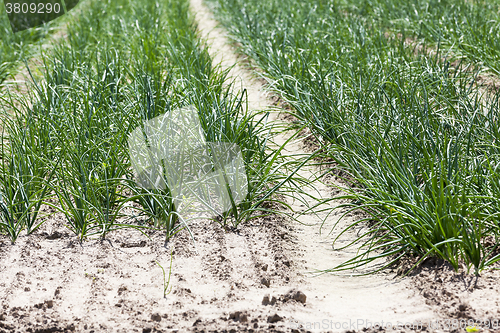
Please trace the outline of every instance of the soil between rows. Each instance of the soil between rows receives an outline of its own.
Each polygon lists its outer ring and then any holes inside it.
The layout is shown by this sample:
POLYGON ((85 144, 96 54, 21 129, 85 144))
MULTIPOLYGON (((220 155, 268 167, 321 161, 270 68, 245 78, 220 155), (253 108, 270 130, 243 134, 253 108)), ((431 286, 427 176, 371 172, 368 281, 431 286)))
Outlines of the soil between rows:
MULTIPOLYGON (((106 240, 92 240, 81 243, 64 226, 64 217, 56 215, 42 225, 41 229, 31 236, 21 236, 13 246, 6 238, 0 238, 0 332, 218 332, 362 331, 354 322, 366 325, 384 322, 423 323, 421 327, 385 331, 465 332, 465 328, 447 329, 445 320, 500 320, 499 273, 495 270, 485 272, 477 279, 462 273, 456 274, 443 262, 428 260, 408 277, 402 279, 394 272, 389 271, 368 277, 358 277, 323 275, 314 278, 308 274, 311 270, 328 268, 350 256, 353 252, 339 253, 331 249, 331 240, 335 235, 320 234, 318 227, 324 216, 311 214, 300 218, 307 226, 276 216, 255 220, 238 228, 226 230, 216 223, 201 222, 191 226, 194 242, 187 231, 182 231, 167 243, 160 232, 149 233, 149 239, 135 230, 122 230, 111 233, 106 240), (163 298, 163 274, 156 260, 168 271, 171 250, 173 254, 171 292, 163 298)), ((237 64, 246 62, 235 54, 223 30, 217 27, 208 9, 198 0, 192 0, 192 7, 198 21, 201 35, 208 40, 216 62, 227 68, 235 64, 231 73, 249 93, 250 109, 270 108, 273 103, 259 81, 252 77, 249 70, 237 64)), ((312 187, 324 197, 332 196, 333 187, 319 182, 312 187)), ((307 150, 302 142, 296 141, 287 146, 287 155, 307 150)), ((303 175, 313 177, 315 170, 305 168, 303 175)), ((301 210, 300 203, 290 203, 295 209, 301 210)), ((348 223, 357 216, 350 215, 343 223, 348 223)), ((332 215, 327 221, 334 222, 337 215, 332 215)), ((356 236, 351 234, 346 241, 356 236)))

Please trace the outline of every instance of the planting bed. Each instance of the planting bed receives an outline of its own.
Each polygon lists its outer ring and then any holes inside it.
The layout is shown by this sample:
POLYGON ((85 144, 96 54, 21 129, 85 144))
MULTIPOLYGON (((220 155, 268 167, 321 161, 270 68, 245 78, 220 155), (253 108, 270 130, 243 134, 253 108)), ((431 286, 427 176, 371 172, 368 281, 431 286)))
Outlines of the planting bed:
MULTIPOLYGON (((467 3, 398 5, 390 2, 334 1, 287 2, 283 1, 191 0, 131 0, 97 1, 80 1, 78 15, 53 23, 58 39, 49 46, 43 36, 20 35, 30 51, 43 44, 45 51, 25 88, 17 91, 7 79, 0 90, 3 134, 0 173, 0 332, 347 332, 466 332, 465 327, 479 324, 481 333, 500 331, 483 327, 486 320, 500 328, 497 197, 496 93, 474 82, 473 66, 494 83, 497 72, 495 46, 474 34, 475 30, 496 29, 487 13, 493 2, 470 7, 467 3), (232 205, 227 213, 187 222, 167 189, 144 189, 136 184, 128 150, 127 136, 140 125, 166 112, 189 106, 197 110, 206 142, 230 142, 240 146, 249 184, 247 197, 232 205), (436 51, 444 45, 451 60, 462 60, 451 65, 436 51), (425 18, 431 22, 419 30, 414 25, 425 18), (442 19, 455 15, 454 24, 442 19), (407 140, 422 143, 408 146, 407 140)), ((1 41, 0 59, 11 74, 20 69, 18 56, 3 61, 2 54, 14 55, 1 41)))

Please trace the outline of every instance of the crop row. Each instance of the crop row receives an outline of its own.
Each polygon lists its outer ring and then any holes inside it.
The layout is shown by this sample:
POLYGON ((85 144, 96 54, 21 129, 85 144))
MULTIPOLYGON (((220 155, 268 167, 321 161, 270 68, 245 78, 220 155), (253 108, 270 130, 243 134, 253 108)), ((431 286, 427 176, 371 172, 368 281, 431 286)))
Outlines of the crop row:
POLYGON ((190 223, 178 213, 178 204, 168 187, 150 189, 139 186, 131 164, 128 142, 130 133, 156 117, 190 106, 197 110, 205 141, 237 144, 241 150, 248 182, 246 195, 219 216, 208 216, 224 225, 231 223, 236 226, 243 221, 270 213, 273 209, 266 202, 283 200, 279 193, 285 194, 291 176, 287 176, 286 169, 294 164, 281 159, 279 151, 270 151, 266 145, 272 138, 273 130, 265 124, 267 117, 265 113, 249 114, 246 109, 246 94, 235 90, 225 71, 215 66, 199 38, 187 2, 179 0, 117 0, 97 1, 90 0, 79 3, 89 8, 69 22, 66 37, 43 55, 44 78, 33 77, 32 88, 26 95, 8 94, 3 100, 0 181, 0 230, 14 242, 24 229, 29 235, 52 216, 51 209, 65 216, 67 227, 82 239, 89 236, 105 237, 108 232, 122 228, 161 228, 169 238, 190 223))
POLYGON ((366 211, 365 217, 340 231, 339 235, 364 223, 370 227, 355 241, 362 246, 358 256, 330 270, 337 271, 354 268, 381 258, 388 259, 381 268, 396 263, 403 255, 416 255, 422 260, 433 255, 445 259, 456 269, 463 267, 472 268, 477 273, 500 259, 497 247, 500 230, 500 136, 498 119, 499 99, 494 85, 482 86, 477 82, 478 74, 489 76, 493 83, 497 80, 500 47, 497 41, 499 16, 498 1, 438 0, 434 1, 356 0, 267 1, 245 0, 209 0, 210 5, 244 53, 248 54, 265 72, 272 86, 293 108, 293 113, 311 129, 328 160, 333 160, 332 168, 342 170, 345 177, 347 195, 340 197, 351 201, 339 206, 366 211))

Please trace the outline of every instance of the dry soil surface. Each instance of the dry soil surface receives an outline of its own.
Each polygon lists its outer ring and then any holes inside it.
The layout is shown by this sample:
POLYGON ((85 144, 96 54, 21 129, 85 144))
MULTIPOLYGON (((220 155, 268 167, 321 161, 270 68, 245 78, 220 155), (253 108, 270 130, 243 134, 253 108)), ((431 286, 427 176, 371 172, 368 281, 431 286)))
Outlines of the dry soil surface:
MULTIPOLYGON (((455 274, 443 262, 428 260, 405 279, 398 277, 397 270, 361 277, 310 274, 317 269, 327 269, 351 257, 356 251, 333 251, 330 242, 342 227, 359 217, 358 213, 347 215, 331 235, 318 232, 326 213, 301 215, 299 219, 304 225, 276 215, 239 225, 238 229, 224 228, 214 222, 200 222, 190 226, 194 240, 185 230, 166 243, 162 233, 152 232, 147 236, 133 230, 114 231, 104 240, 90 240, 82 243, 64 227, 64 217, 55 213, 34 235, 20 237, 13 246, 5 237, 0 238, 0 332, 307 332, 416 331, 437 332, 446 331, 465 332, 463 320, 500 320, 498 271, 486 271, 477 279, 465 274, 455 274), (173 257, 169 294, 164 297, 162 272, 157 261, 169 272, 171 252, 173 257), (453 319, 462 324, 462 328, 446 329, 447 321, 453 319), (407 323, 407 328, 394 329, 386 327, 390 323, 407 323), (363 328, 377 323, 387 328, 363 328)), ((249 107, 254 110, 273 108, 273 100, 245 64, 250 62, 237 56, 226 35, 200 0, 192 0, 192 9, 199 23, 200 34, 205 38, 216 62, 226 68, 235 65, 230 73, 249 94, 249 107)), ((329 198, 337 192, 335 185, 342 185, 334 177, 324 182, 314 179, 318 171, 310 166, 300 174, 312 180, 310 188, 306 190, 318 197, 329 198)), ((304 153, 306 148, 299 139, 287 144, 286 155, 304 153)), ((290 204, 298 213, 316 202, 311 201, 290 200, 290 204)), ((328 216, 324 230, 328 230, 341 214, 340 210, 328 216)), ((275 139, 277 144, 286 142, 286 134, 275 139)), ((356 236, 349 232, 342 241, 347 242, 356 236)), ((277 112, 272 121, 280 122, 277 112)))

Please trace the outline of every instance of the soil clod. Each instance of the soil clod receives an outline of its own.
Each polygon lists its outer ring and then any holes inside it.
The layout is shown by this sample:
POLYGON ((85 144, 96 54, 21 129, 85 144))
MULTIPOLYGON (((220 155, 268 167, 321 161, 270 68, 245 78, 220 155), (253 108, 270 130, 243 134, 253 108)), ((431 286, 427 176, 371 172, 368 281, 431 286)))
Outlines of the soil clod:
POLYGON ((262 284, 269 288, 270 286, 270 279, 268 278, 263 277, 261 280, 261 284, 262 284))
POLYGON ((284 318, 277 314, 275 314, 273 315, 268 317, 268 323, 275 323, 280 321, 284 318))
POLYGON ((234 312, 229 315, 229 319, 243 323, 248 322, 248 315, 245 313, 241 311, 237 311, 235 312, 234 312))

